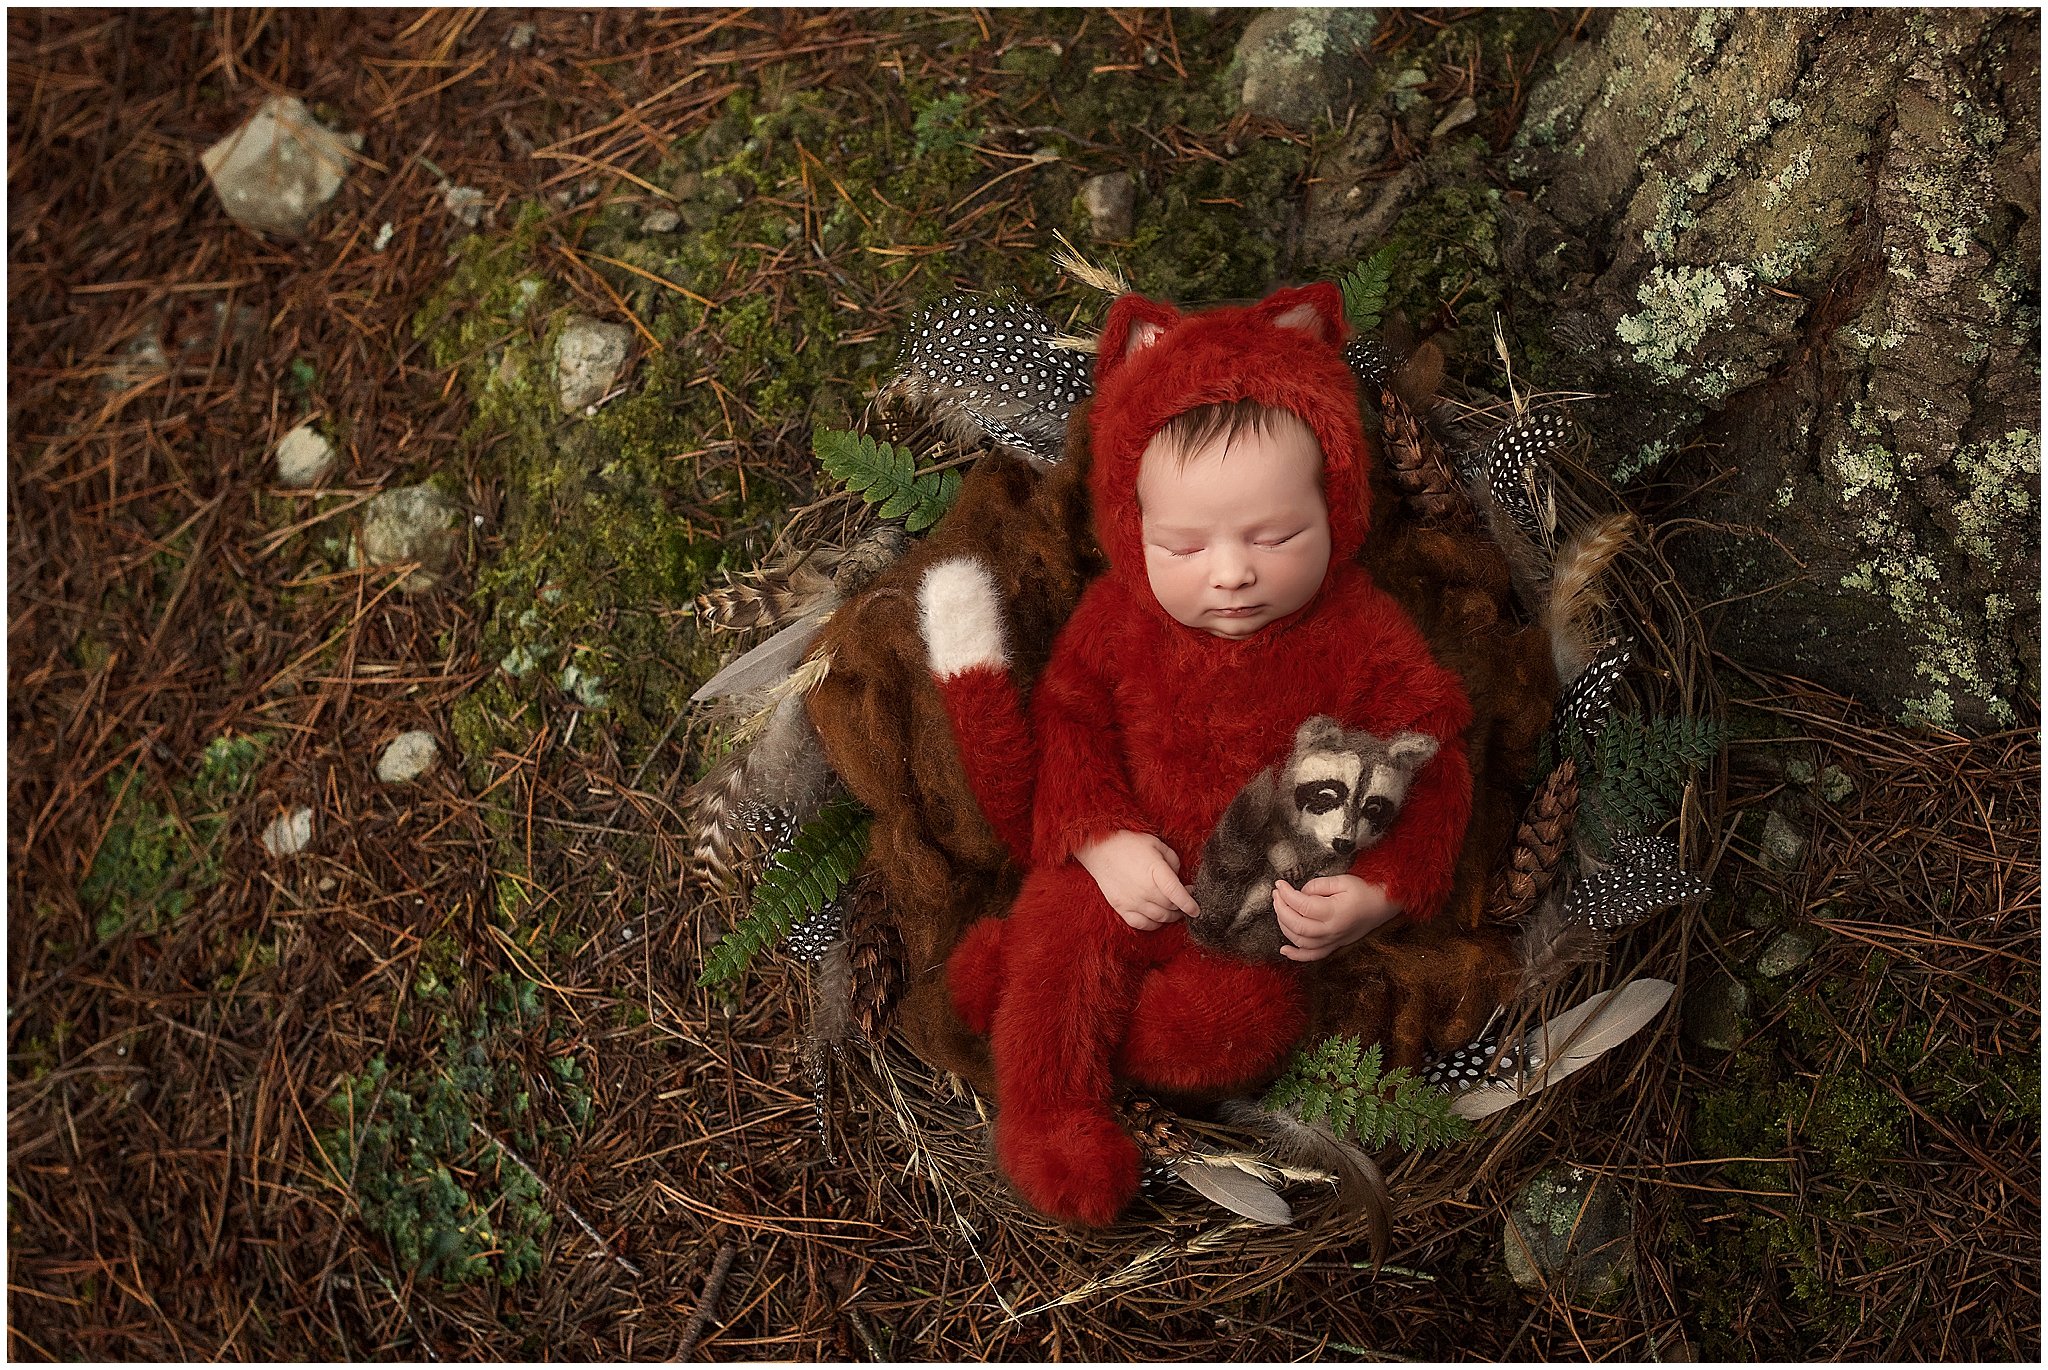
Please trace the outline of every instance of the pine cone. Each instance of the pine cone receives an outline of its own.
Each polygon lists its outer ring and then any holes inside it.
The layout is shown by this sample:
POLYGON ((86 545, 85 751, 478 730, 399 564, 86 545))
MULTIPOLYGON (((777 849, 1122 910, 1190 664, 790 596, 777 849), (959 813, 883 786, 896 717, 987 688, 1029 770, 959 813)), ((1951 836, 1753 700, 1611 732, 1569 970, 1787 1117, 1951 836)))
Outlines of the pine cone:
POLYGON ((870 1043, 880 1045, 889 1030, 905 983, 903 943, 898 929, 886 905, 880 876, 865 870, 855 878, 847 927, 851 955, 853 1012, 862 1033, 870 1043))
POLYGON ((1118 1105, 1118 1122, 1135 1140, 1149 1165, 1168 1165, 1189 1155, 1193 1149, 1193 1139, 1180 1124, 1177 1115, 1150 1097, 1132 1093, 1118 1105))
POLYGON ((1504 922, 1520 918, 1532 909, 1553 887, 1576 820, 1579 794, 1575 763, 1569 757, 1561 762, 1535 793, 1524 812, 1509 865, 1497 877, 1489 898, 1489 911, 1495 920, 1504 922))
POLYGON ((1409 509, 1429 526, 1461 530, 1474 524, 1474 511, 1435 435, 1390 388, 1382 395, 1382 429, 1389 464, 1396 486, 1402 491, 1409 509))

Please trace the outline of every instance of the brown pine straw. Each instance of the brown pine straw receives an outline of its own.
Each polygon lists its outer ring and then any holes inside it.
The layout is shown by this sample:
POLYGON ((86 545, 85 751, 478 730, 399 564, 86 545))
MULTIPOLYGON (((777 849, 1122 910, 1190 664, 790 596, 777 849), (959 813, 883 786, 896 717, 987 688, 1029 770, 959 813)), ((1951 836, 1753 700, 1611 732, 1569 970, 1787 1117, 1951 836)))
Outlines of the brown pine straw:
MULTIPOLYGON (((886 58, 920 81, 982 75, 1009 31, 1002 11, 909 14, 907 31, 858 12, 506 11, 171 10, 9 12, 9 1343, 15 1359, 652 1359, 679 1355, 722 1250, 734 1255, 694 1354, 703 1359, 1425 1359, 1698 1356, 1704 1281, 1685 1254, 1773 1208, 1798 1220, 1811 1266, 1845 1306, 1822 1320, 1790 1294, 1798 1253, 1748 1256, 1722 1336, 1742 1354, 1791 1358, 2034 1358, 2038 1351, 2038 1129, 1950 1121, 1916 1082, 1899 1154, 1854 1180, 1789 1142, 1762 1155, 1792 1194, 1746 1195, 1695 1141, 1696 1099, 1731 1082, 1726 1059, 1678 1044, 1671 1019, 1555 1092, 1503 1115, 1475 1143, 1396 1166, 1397 1246, 1375 1280, 1354 1232, 1318 1228, 1326 1187, 1289 1184, 1306 1235, 1241 1229, 1178 1185, 1139 1205, 1140 1222, 1094 1239, 1049 1232, 992 1181, 977 1107, 892 1048, 847 1062, 832 1097, 839 1163, 822 1160, 799 1051, 804 977, 773 956, 730 998, 692 988, 705 949, 744 906, 685 886, 686 829, 674 809, 695 739, 680 725, 652 761, 554 700, 523 747, 459 766, 448 710, 490 673, 468 570, 439 595, 401 596, 389 572, 310 573, 306 542, 353 531, 368 495, 448 470, 483 523, 463 565, 490 564, 500 492, 456 451, 470 409, 410 331, 453 242, 433 166, 495 208, 594 182, 557 228, 606 198, 641 202, 657 144, 700 128, 741 75, 829 91, 886 58), (570 1146, 527 1155, 552 1216, 541 1274, 509 1288, 421 1281, 360 1218, 359 1175, 336 1172, 315 1133, 389 1117, 388 1091, 337 1114, 338 1084, 380 1054, 404 1072, 440 1059, 418 978, 429 943, 453 942, 456 1008, 466 1015, 523 954, 495 936, 488 906, 501 879, 527 893, 534 924, 581 938, 540 990, 558 1040, 537 1031, 511 1048, 551 1126, 570 1128, 547 1060, 573 1053, 590 1079, 593 1112, 570 1146), (221 877, 169 928, 96 937, 77 889, 131 794, 191 825, 176 796, 208 741, 263 730, 276 739, 212 853, 221 877), (263 242, 226 222, 196 157, 274 89, 333 104, 369 139, 340 196, 303 243, 263 242), (1636 1204, 1637 1281, 1617 1304, 1522 1296, 1499 1273, 1505 1204, 1553 1157, 1617 1176, 1636 1204), (271 490, 266 457, 301 413, 291 365, 303 357, 319 378, 305 405, 346 425, 329 496, 271 490), (436 732, 443 766, 402 790, 371 778, 380 746, 412 727, 436 732), (319 813, 313 850, 288 864, 261 855, 262 826, 300 803, 319 813), (125 350, 155 318, 173 367, 152 371, 125 350), (545 58, 503 46, 519 21, 535 22, 545 58), (624 68, 652 98, 620 101, 604 81, 624 68), (990 46, 939 45, 988 26, 990 46)), ((2039 745, 2032 729, 1978 739, 1899 731, 1849 701, 1708 657, 1656 545, 1637 554, 1619 613, 1657 629, 1630 684, 1650 710, 1719 708, 1714 677, 1856 783, 1850 800, 1818 810, 1804 873, 1763 871, 1752 810, 1782 798, 1780 779, 1730 763, 1703 778, 1681 824, 1687 853, 1727 889, 1774 892, 1830 934, 1809 970, 1841 1032, 1828 1075, 1865 1080, 1886 994, 1980 1060, 2039 1051, 2039 745)), ((1747 959, 1761 934, 1688 911, 1632 933, 1602 975, 1689 978, 1747 959)), ((757 431, 742 418, 706 457, 809 500, 802 432, 757 431)), ((1179 53, 1171 13, 1118 11, 1114 61, 1179 53)), ((1218 157, 1225 138, 1166 127, 1127 140, 1155 164, 1218 157)), ((890 338, 911 301, 899 292, 861 301, 860 333, 890 338)), ((1451 16, 1397 14, 1374 49, 1393 54, 1451 16)), ((1534 82, 1484 57, 1429 88, 1534 82)), ((456 1162, 485 1181, 512 1163, 482 1139, 456 1162)), ((616 307, 565 261, 557 278, 600 316, 616 307)), ((778 290, 778 267, 721 297, 778 290)))

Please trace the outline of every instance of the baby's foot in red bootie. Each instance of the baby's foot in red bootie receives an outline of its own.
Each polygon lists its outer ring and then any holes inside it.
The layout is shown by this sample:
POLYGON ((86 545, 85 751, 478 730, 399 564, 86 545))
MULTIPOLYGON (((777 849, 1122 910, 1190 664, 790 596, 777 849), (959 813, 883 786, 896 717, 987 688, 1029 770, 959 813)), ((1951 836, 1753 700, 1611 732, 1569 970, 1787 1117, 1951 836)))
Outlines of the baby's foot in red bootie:
POLYGON ((1002 955, 1007 922, 1002 919, 989 918, 975 922, 948 959, 946 972, 948 987, 955 1010, 972 1031, 983 1034, 989 1033, 1000 997, 1003 959, 1002 955))
POLYGON ((1037 1209, 1061 1221, 1097 1227, 1110 1226, 1138 1191, 1141 1156, 1135 1143, 1106 1111, 1073 1111, 1050 1116, 1028 1117, 1007 1109, 997 1116, 995 1132, 998 1161, 1020 1194, 1037 1209))
POLYGON ((1257 1082, 1276 1072, 1306 1026, 1292 969, 1238 962, 1191 946, 1188 952, 1144 976, 1128 1032, 1115 1060, 1116 1071, 1143 1087, 1190 1091, 1226 1090, 1257 1082))

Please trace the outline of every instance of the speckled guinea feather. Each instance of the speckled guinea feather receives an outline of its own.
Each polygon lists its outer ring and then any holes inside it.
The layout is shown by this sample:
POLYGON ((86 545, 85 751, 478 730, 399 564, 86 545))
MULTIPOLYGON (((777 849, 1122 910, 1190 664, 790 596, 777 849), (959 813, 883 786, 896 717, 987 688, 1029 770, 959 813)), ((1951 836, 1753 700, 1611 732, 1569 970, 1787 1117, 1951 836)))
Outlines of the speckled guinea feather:
POLYGON ((1615 864, 1577 882, 1565 900, 1564 917, 1570 923, 1582 924, 1605 933, 1623 929, 1666 907, 1710 896, 1713 888, 1698 875, 1678 868, 1674 858, 1668 862, 1639 848, 1629 854, 1638 858, 1633 864, 1615 864))
POLYGON ((1486 473, 1496 499, 1525 535, 1537 538, 1544 525, 1543 511, 1550 502, 1550 477, 1546 459, 1564 444, 1570 432, 1567 418, 1557 410, 1542 410, 1521 415, 1495 431, 1487 447, 1484 460, 1486 473))
POLYGON ((1425 1083, 1454 1094, 1470 1089, 1487 1079, 1491 1067, 1493 1075, 1512 1078, 1519 1069, 1519 1058, 1513 1047, 1503 1050, 1501 1044, 1501 1016, 1497 1013, 1484 1032, 1476 1039, 1423 1068, 1421 1077, 1425 1083))
POLYGON ((1376 398, 1386 389, 1401 359, 1391 346, 1379 336, 1360 334, 1346 343, 1342 350, 1342 357, 1367 395, 1376 398))
POLYGON ((906 330, 895 377, 886 390, 923 405, 956 437, 970 441, 987 439, 1049 464, 1062 458, 1068 416, 1093 390, 1091 357, 1054 344, 1055 327, 1041 312, 1014 300, 965 295, 943 299, 914 317, 906 330))
POLYGON ((1589 739, 1597 737, 1612 707, 1615 689, 1632 658, 1633 641, 1625 638, 1608 646, 1572 678, 1561 693, 1553 709, 1552 727, 1560 728, 1575 723, 1589 739))

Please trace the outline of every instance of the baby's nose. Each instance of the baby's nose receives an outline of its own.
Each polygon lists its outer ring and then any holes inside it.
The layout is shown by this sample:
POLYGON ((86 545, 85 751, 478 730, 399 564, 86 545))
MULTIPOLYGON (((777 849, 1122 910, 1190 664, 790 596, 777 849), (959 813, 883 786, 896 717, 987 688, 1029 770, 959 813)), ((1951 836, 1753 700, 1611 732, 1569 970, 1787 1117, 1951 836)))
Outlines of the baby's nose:
POLYGON ((1255 576, 1250 559, 1240 553, 1225 551, 1219 553, 1212 563, 1214 589, 1234 590, 1254 583, 1255 576))
POLYGON ((1354 840, 1348 837, 1339 837, 1332 840, 1331 845, 1333 852, 1339 855, 1350 855, 1356 846, 1354 840))

